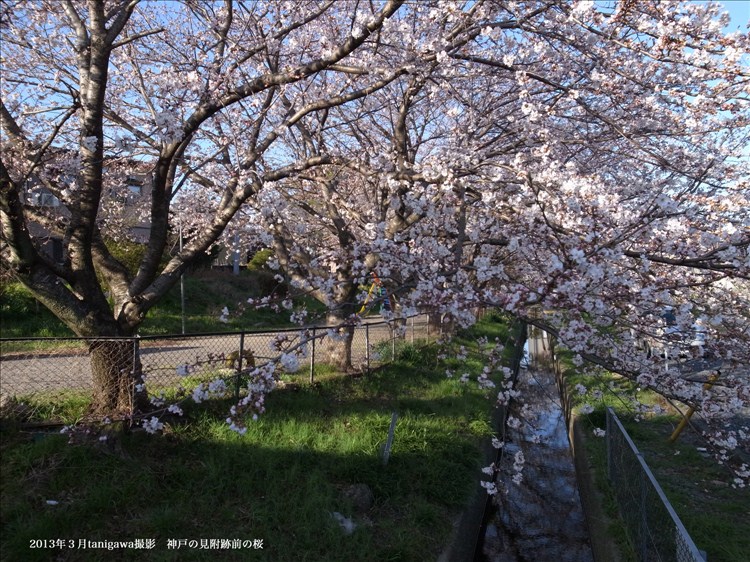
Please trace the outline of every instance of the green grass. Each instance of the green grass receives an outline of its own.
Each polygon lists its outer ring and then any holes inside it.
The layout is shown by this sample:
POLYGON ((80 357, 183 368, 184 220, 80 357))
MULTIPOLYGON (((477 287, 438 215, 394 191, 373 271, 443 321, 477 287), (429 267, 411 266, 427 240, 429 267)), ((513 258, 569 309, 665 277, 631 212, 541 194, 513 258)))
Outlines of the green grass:
MULTIPOLYGON (((246 306, 248 298, 256 298, 270 294, 276 285, 266 272, 242 271, 238 277, 229 272, 208 270, 189 275, 184 278, 185 296, 186 333, 225 332, 289 326, 288 313, 277 313, 268 308, 256 310, 246 306), (222 310, 225 306, 230 310, 229 320, 226 324, 219 321, 222 310)), ((9 283, 0 294, 0 337, 9 338, 34 337, 70 337, 75 335, 44 306, 38 303, 27 289, 18 283, 9 283)), ((178 283, 148 314, 139 330, 140 335, 180 334, 182 320, 180 288, 178 283)), ((321 312, 323 306, 311 299, 295 299, 295 304, 303 304, 314 312, 321 312)), ((10 344, 4 344, 4 351, 11 351, 10 344)))
POLYGON ((73 336, 72 332, 45 307, 33 298, 30 292, 19 283, 9 283, 0 290, 0 337, 58 337, 73 336))
MULTIPOLYGON (((184 277, 185 293, 186 333, 239 331, 270 327, 289 326, 288 314, 277 313, 267 308, 258 310, 245 308, 248 298, 256 298, 267 295, 275 283, 269 284, 266 273, 243 271, 237 276, 227 271, 204 271, 184 277), (228 308, 230 313, 228 322, 222 323, 218 320, 224 307, 228 308)), ((181 300, 179 283, 149 312, 139 331, 141 335, 181 334, 181 300)))
MULTIPOLYGON (((686 430, 674 444, 667 440, 680 420, 679 415, 658 395, 652 392, 639 391, 636 385, 620 377, 605 373, 595 379, 578 375, 571 368, 566 379, 576 410, 586 401, 597 409, 590 414, 578 416, 586 432, 586 454, 594 470, 596 483, 604 499, 604 509, 609 517, 618 518, 618 510, 613 491, 606 477, 606 439, 594 437, 593 428, 605 428, 605 406, 613 408, 654 474, 698 548, 706 550, 710 562, 745 562, 750 551, 750 518, 747 513, 750 502, 750 491, 731 488, 731 472, 697 449, 704 445, 701 437, 691 430, 686 430), (621 393, 635 397, 643 404, 661 406, 665 413, 658 415, 639 415, 629 401, 620 399, 621 393), (602 400, 592 400, 591 395, 581 396, 573 390, 576 383, 582 383, 592 391, 597 389, 603 392, 602 400)), ((635 559, 621 520, 615 520, 609 530, 628 561, 635 559)))
POLYGON ((92 397, 90 392, 63 391, 46 393, 41 392, 28 396, 13 397, 0 411, 0 416, 18 420, 31 420, 35 423, 43 423, 48 422, 53 423, 74 424, 80 421, 86 416, 90 409, 92 397))
POLYGON ((103 540, 158 539, 154 551, 60 551, 64 560, 136 560, 421 561, 437 558, 452 530, 452 521, 475 488, 481 461, 480 443, 490 434, 491 402, 478 386, 446 378, 434 348, 417 349, 407 346, 400 351, 401 360, 362 377, 342 376, 321 368, 311 386, 305 373, 283 376, 291 384, 268 395, 267 413, 250 425, 244 437, 231 432, 224 420, 230 402, 213 402, 185 408, 186 416, 167 427, 163 435, 114 434, 103 444, 95 434, 86 444, 68 445, 65 435, 33 436, 8 426, 2 428, 2 472, 0 482, 3 559, 14 560, 50 560, 59 552, 29 550, 29 540, 54 538, 103 540), (168 538, 263 539, 263 550, 217 552, 194 550, 168 551, 165 544, 168 538), (372 491, 375 503, 368 511, 358 511, 343 491, 352 484, 366 484, 372 491), (394 410, 399 416, 389 462, 384 466, 380 457, 394 410), (359 528, 346 537, 330 516, 334 510, 354 519, 359 528))

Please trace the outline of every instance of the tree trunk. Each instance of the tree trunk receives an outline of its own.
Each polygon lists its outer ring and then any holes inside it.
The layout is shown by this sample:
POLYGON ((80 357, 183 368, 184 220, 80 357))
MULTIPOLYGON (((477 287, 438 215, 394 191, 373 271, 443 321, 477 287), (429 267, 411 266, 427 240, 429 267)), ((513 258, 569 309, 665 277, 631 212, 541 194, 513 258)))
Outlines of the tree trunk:
POLYGON ((443 331, 443 326, 442 324, 443 316, 440 312, 430 311, 428 313, 428 319, 429 329, 430 333, 438 337, 442 335, 443 331))
POLYGON ((443 315, 441 327, 441 335, 451 337, 455 335, 457 330, 455 318, 451 314, 443 315))
POLYGON ((93 402, 92 409, 94 414, 120 417, 127 416, 144 410, 146 405, 146 394, 142 387, 136 387, 143 382, 138 343, 136 339, 110 340, 93 340, 90 344, 91 368, 93 380, 93 402))
MULTIPOLYGON (((334 338, 328 337, 324 338, 324 351, 325 361, 334 367, 338 370, 345 371, 352 369, 352 347, 354 332, 354 325, 348 325, 342 327, 337 330, 338 337, 334 338)), ((343 307, 327 313, 327 326, 339 326, 347 320, 349 316, 349 307, 343 307)))
POLYGON ((393 339, 399 339, 404 340, 406 335, 406 318, 398 317, 392 319, 388 324, 390 336, 393 339))
POLYGON ((435 334, 436 337, 451 336, 455 335, 456 331, 456 322, 452 315, 446 313, 442 313, 434 311, 429 311, 428 316, 429 330, 431 334, 435 334))

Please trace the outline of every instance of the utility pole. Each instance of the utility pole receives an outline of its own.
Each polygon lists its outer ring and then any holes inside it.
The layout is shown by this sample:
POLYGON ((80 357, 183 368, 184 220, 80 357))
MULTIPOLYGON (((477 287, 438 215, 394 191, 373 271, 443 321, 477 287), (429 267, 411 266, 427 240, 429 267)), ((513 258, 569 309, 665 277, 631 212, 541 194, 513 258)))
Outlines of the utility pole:
MULTIPOLYGON (((180 289, 181 311, 181 324, 182 334, 185 335, 185 307, 184 284, 184 271, 180 277, 180 289)), ((183 247, 183 240, 182 223, 180 220, 179 225, 179 250, 181 254, 183 247)))
POLYGON ((233 275, 239 275, 240 271, 240 267, 239 263, 240 261, 239 234, 235 233, 234 238, 234 242, 233 265, 233 275))

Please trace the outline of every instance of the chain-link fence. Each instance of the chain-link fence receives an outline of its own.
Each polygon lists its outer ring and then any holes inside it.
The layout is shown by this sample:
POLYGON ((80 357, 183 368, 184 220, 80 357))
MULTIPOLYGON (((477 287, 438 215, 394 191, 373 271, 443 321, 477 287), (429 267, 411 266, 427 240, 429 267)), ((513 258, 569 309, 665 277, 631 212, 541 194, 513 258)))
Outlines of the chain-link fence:
POLYGON ((607 407, 607 461, 608 475, 615 492, 621 515, 627 527, 640 562, 704 562, 705 558, 695 545, 637 448, 612 409, 607 407))
POLYGON ((221 379, 226 381, 227 391, 238 395, 252 369, 286 354, 283 369, 309 376, 311 382, 323 364, 364 372, 394 358, 399 346, 436 337, 435 330, 431 328, 425 315, 395 322, 371 321, 356 326, 332 327, 322 326, 265 331, 127 338, 14 338, 0 339, 0 403, 5 411, 10 407, 23 417, 53 418, 63 405, 80 404, 81 409, 101 392, 111 393, 114 402, 120 389, 107 388, 101 379, 124 380, 112 374, 127 371, 132 389, 143 382, 150 396, 178 397, 201 383, 221 379), (347 337, 351 337, 351 347, 344 344, 347 337))

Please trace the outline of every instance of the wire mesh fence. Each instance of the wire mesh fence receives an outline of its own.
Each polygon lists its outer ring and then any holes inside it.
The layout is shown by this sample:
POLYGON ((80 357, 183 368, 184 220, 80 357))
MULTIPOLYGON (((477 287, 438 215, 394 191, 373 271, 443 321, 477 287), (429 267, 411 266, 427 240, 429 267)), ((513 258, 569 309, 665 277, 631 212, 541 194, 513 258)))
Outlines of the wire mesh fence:
POLYGON ((694 543, 637 448, 612 409, 607 407, 607 461, 608 477, 614 488, 621 515, 627 527, 640 562, 704 562, 705 558, 694 543))
POLYGON ((0 340, 0 404, 6 412, 9 406, 26 418, 53 418, 63 404, 77 403, 82 406, 93 399, 103 399, 97 393, 111 394, 114 403, 125 390, 110 387, 104 379, 126 381, 131 392, 143 384, 151 396, 181 396, 200 384, 219 379, 226 381, 226 393, 239 394, 252 369, 270 361, 277 361, 284 352, 295 360, 281 363, 286 372, 309 373, 311 382, 320 366, 327 364, 363 372, 393 359, 399 346, 436 337, 425 315, 398 322, 370 321, 359 325, 338 327, 318 326, 277 330, 192 335, 152 336, 129 338, 9 338, 0 340), (114 376, 127 371, 127 377, 114 376), (345 344, 347 337, 351 339, 350 347, 345 344))

